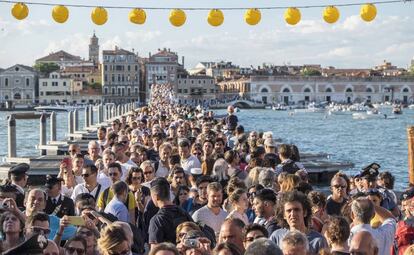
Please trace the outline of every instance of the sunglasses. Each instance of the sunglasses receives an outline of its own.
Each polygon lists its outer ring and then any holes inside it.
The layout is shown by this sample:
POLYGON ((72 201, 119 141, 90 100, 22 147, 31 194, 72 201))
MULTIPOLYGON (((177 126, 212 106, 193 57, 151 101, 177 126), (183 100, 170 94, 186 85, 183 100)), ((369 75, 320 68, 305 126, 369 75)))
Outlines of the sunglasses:
POLYGON ((252 242, 257 239, 259 238, 263 238, 265 236, 257 236, 255 237, 247 237, 243 240, 246 242, 252 242))
POLYGON ((84 178, 88 178, 91 174, 82 174, 80 175, 84 178))
POLYGON ((133 177, 130 179, 135 180, 141 180, 141 177, 133 177))
POLYGON ((32 231, 37 234, 49 235, 51 231, 49 230, 51 229, 46 229, 39 227, 31 227, 32 231))
POLYGON ((127 250, 125 250, 121 252, 117 253, 113 253, 109 252, 110 255, 125 255, 132 254, 130 252, 132 251, 129 249, 127 250))
POLYGON ((66 253, 67 252, 70 254, 74 254, 75 252, 76 251, 78 255, 83 255, 85 252, 85 250, 81 248, 69 247, 67 247, 66 249, 66 253))
POLYGON ((340 188, 344 189, 348 186, 344 185, 333 185, 334 188, 339 189, 340 188))
POLYGON ((79 231, 78 234, 84 236, 92 236, 93 234, 93 232, 89 231, 79 231))
POLYGON ((77 150, 69 150, 69 152, 77 152, 77 150))
POLYGON ((184 196, 188 195, 188 193, 180 193, 179 196, 184 196))

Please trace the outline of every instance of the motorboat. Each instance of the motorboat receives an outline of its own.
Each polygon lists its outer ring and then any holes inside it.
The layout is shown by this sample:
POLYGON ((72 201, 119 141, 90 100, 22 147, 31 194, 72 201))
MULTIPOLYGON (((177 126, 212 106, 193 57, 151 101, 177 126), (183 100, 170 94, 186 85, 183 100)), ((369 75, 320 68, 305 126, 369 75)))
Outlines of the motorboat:
POLYGON ((374 109, 363 112, 353 113, 352 115, 353 119, 396 119, 396 117, 394 116, 385 114, 380 112, 376 109, 374 107, 374 109))
POLYGON ((42 106, 38 106, 34 108, 37 111, 44 111, 48 112, 57 111, 61 111, 65 112, 72 111, 76 109, 83 109, 86 107, 82 105, 61 105, 55 104, 57 105, 50 105, 42 106))
POLYGON ((288 107, 286 105, 282 104, 276 104, 278 105, 273 105, 272 108, 272 110, 277 111, 284 111, 288 110, 288 107))
POLYGON ((326 109, 322 106, 317 104, 313 102, 309 104, 307 108, 303 109, 295 109, 294 112, 297 113, 325 113, 326 109))
POLYGON ((402 114, 402 110, 400 105, 395 105, 392 110, 393 115, 394 114, 399 114, 397 115, 402 114))

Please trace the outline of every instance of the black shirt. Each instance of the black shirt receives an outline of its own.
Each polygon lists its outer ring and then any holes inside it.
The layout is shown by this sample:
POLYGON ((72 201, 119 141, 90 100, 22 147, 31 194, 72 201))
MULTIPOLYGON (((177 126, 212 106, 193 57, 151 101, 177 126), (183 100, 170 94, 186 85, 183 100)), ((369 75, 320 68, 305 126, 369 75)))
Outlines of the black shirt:
POLYGON ((193 221, 190 215, 181 208, 175 205, 169 205, 162 208, 151 218, 149 226, 149 243, 153 244, 165 242, 170 242, 176 245, 176 229, 178 225, 184 222, 189 221, 193 221))
POLYGON ((341 210, 342 208, 345 204, 347 202, 345 198, 342 203, 338 203, 336 202, 331 198, 330 197, 327 201, 326 208, 327 214, 330 215, 341 215, 341 210))

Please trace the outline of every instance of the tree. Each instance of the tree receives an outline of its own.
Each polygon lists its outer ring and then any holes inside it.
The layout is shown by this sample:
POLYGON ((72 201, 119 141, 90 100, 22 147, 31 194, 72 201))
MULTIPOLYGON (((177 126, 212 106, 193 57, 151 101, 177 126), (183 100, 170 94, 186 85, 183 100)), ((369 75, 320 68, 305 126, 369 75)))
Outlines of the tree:
POLYGON ((305 76, 321 76, 321 72, 318 70, 305 68, 303 69, 302 70, 302 74, 305 76))
POLYGON ((35 63, 34 69, 41 73, 41 74, 45 75, 49 75, 50 73, 60 69, 59 65, 58 65, 55 63, 37 63, 36 65, 35 63))

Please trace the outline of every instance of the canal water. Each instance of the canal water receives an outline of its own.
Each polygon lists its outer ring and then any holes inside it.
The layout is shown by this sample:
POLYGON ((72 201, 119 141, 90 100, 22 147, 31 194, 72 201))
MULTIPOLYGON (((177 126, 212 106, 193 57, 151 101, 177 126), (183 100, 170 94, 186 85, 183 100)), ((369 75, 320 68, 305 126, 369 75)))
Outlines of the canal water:
MULTIPOLYGON (((394 119, 384 119, 354 120, 350 115, 329 115, 318 113, 303 113, 290 116, 287 112, 268 110, 242 110, 237 115, 241 124, 248 130, 273 131, 274 137, 281 138, 287 142, 296 144, 301 151, 317 153, 321 152, 330 154, 330 159, 337 161, 352 161, 356 166, 349 170, 349 174, 355 173, 364 166, 372 162, 380 163, 382 171, 387 170, 393 173, 396 177, 396 190, 403 190, 408 184, 408 163, 406 127, 414 124, 414 110, 404 109, 403 115, 399 115, 394 119)), ((18 156, 38 155, 38 151, 34 148, 39 141, 39 120, 17 120, 18 156)), ((6 117, 9 113, 0 111, 0 159, 7 155, 7 122, 6 117)), ((67 132, 67 113, 57 113, 58 140, 63 139, 67 132)), ((84 113, 80 112, 80 126, 82 129, 84 113)), ((219 110, 216 114, 224 114, 225 110, 219 110)), ((390 115, 390 110, 382 110, 390 115)))

